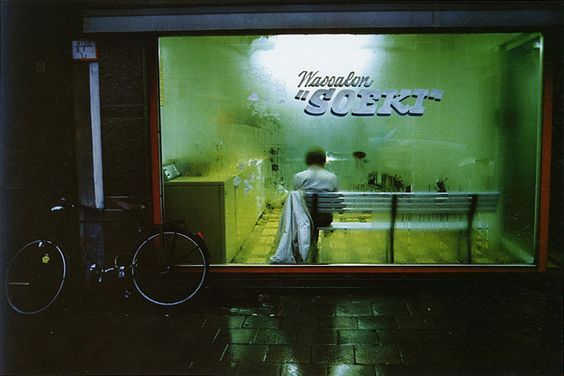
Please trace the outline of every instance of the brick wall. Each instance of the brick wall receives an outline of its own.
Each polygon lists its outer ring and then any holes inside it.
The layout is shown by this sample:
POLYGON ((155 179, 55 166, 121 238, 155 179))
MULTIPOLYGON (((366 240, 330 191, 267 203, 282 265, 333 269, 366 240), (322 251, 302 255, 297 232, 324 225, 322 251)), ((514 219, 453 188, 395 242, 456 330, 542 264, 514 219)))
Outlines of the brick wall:
POLYGON ((139 36, 119 36, 102 37, 96 38, 100 57, 100 85, 102 128, 104 181, 104 191, 106 196, 118 195, 139 196, 147 205, 150 201, 150 153, 149 130, 146 114, 147 104, 144 54, 147 38, 139 36))

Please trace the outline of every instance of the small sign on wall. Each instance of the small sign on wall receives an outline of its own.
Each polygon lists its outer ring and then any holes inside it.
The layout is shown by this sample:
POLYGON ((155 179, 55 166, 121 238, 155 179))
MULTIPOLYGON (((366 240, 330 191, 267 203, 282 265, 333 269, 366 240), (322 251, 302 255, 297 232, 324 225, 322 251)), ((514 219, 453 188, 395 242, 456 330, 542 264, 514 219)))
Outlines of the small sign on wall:
POLYGON ((72 40, 72 55, 73 61, 98 61, 98 56, 96 47, 96 43, 94 41, 82 40, 72 40))

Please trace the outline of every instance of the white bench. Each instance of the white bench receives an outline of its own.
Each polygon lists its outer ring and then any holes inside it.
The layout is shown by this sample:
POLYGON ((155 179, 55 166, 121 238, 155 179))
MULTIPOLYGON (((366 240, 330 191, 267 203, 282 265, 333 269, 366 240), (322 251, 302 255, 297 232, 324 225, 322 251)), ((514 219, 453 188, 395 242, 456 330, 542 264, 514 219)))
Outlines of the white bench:
MULTIPOLYGON (((387 258, 389 263, 394 263, 394 231, 399 230, 433 230, 440 231, 451 230, 466 231, 467 245, 466 263, 472 263, 472 230, 474 226, 474 217, 477 212, 495 212, 499 199, 499 192, 411 192, 407 193, 399 192, 326 192, 320 193, 306 192, 306 201, 313 217, 323 213, 390 213, 390 221, 352 222, 333 222, 330 226, 313 229, 326 231, 339 230, 383 230, 388 231, 388 249, 387 258), (457 219, 451 221, 454 214, 457 219), (400 215, 402 220, 398 221, 400 215)), ((313 262, 317 260, 317 248, 315 244, 313 262)))

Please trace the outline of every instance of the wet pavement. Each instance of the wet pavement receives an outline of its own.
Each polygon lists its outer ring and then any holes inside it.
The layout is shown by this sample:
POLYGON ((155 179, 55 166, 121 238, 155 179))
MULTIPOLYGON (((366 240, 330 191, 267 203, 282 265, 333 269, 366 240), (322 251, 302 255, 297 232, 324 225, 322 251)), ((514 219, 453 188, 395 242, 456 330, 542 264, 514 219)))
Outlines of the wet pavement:
POLYGON ((322 286, 306 289, 307 281, 298 288, 282 288, 271 282, 214 281, 196 300, 177 309, 166 310, 148 305, 135 296, 127 300, 113 297, 111 290, 71 299, 57 309, 39 317, 18 317, 5 312, 3 374, 174 374, 197 375, 331 375, 562 375, 562 289, 559 274, 551 277, 474 277, 438 279, 373 280, 358 284, 330 279, 322 286))

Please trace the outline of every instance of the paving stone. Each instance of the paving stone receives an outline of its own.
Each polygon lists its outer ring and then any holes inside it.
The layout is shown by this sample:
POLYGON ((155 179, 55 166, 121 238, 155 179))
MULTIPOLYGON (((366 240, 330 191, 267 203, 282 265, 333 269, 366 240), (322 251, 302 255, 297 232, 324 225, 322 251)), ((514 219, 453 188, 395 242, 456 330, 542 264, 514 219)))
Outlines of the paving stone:
POLYGON ((203 327, 222 328, 240 328, 244 320, 244 316, 222 315, 211 315, 206 317, 206 320, 203 327))
POLYGON ((416 342, 408 343, 410 342, 407 342, 397 345, 398 351, 399 351, 402 363, 406 365, 414 365, 420 363, 420 358, 425 355, 425 351, 422 346, 422 345, 416 342))
POLYGON ((281 316, 281 313, 277 307, 271 304, 263 303, 258 308, 253 314, 250 315, 256 315, 272 317, 278 317, 278 321, 281 316))
POLYGON ((158 359, 162 361, 174 361, 181 358, 187 345, 180 338, 175 336, 173 337, 164 338, 148 337, 143 337, 136 346, 136 350, 135 352, 142 360, 147 359, 158 359))
POLYGON ((320 317, 320 328, 322 329, 326 328, 345 329, 356 329, 358 326, 358 319, 355 317, 320 317))
POLYGON ((281 371, 281 376, 327 376, 327 366, 322 364, 317 364, 295 363, 288 363, 286 364, 282 364, 281 371))
POLYGON ((335 316, 335 304, 329 303, 314 303, 312 304, 305 304, 301 306, 300 313, 307 314, 313 314, 321 316, 335 316))
POLYGON ((270 244, 266 244, 266 243, 262 245, 261 245, 259 249, 253 252, 254 257, 265 259, 270 253, 270 249, 269 248, 270 244))
POLYGON ((455 365, 459 364, 459 353, 466 352, 467 350, 463 348, 454 348, 450 346, 440 345, 425 346, 405 345, 400 345, 398 346, 402 361, 405 364, 434 365, 455 365))
POLYGON ((365 301, 362 297, 354 301, 353 300, 353 295, 349 294, 348 295, 336 294, 332 294, 330 295, 324 296, 320 299, 318 299, 318 302, 321 301, 325 303, 333 303, 337 305, 341 305, 345 304, 356 303, 365 302, 365 301))
MULTIPOLYGON (((208 344, 212 343, 218 333, 219 329, 215 328, 199 328, 197 329, 185 330, 180 330, 173 334, 167 336, 177 343, 181 343, 188 344, 197 343, 208 344)), ((131 338, 129 341, 130 344, 136 337, 138 340, 138 336, 127 335, 127 337, 131 338)))
POLYGON ((419 331, 415 330, 377 330, 380 340, 381 344, 419 344, 419 331))
POLYGON ((239 361, 261 362, 265 360, 266 354, 268 347, 267 345, 252 345, 234 344, 230 344, 225 351, 224 355, 221 360, 224 361, 239 361))
POLYGON ((200 362, 211 362, 215 361, 219 362, 222 358, 228 345, 219 343, 217 344, 192 344, 187 346, 183 351, 183 356, 187 361, 200 362))
POLYGON ((354 364, 354 349, 352 345, 312 345, 312 352, 311 359, 312 363, 345 363, 354 364))
POLYGON ((379 291, 378 294, 369 294, 366 296, 366 300, 371 302, 374 304, 379 304, 394 305, 396 304, 401 305, 401 304, 405 305, 407 299, 411 299, 415 294, 411 291, 402 290, 399 295, 397 289, 393 289, 393 291, 385 290, 379 291))
POLYGON ((259 329, 254 342, 256 344, 268 344, 272 345, 281 344, 291 344, 295 343, 297 334, 297 329, 259 329))
POLYGON ((450 321, 448 317, 444 316, 438 316, 425 315, 421 316, 397 316, 398 326, 399 329, 447 329, 452 326, 450 321))
POLYGON ((441 303, 408 303, 407 306, 411 315, 445 315, 446 313, 444 308, 441 303))
POLYGON ((296 343, 298 344, 337 344, 338 338, 338 334, 337 330, 329 329, 323 329, 309 330, 306 329, 298 331, 296 343))
POLYGON ((373 303, 372 306, 373 315, 378 316, 388 316, 392 315, 397 316, 408 316, 410 313, 408 309, 406 304, 402 302, 384 302, 382 303, 373 303))
POLYGON ((343 364, 338 365, 333 365, 329 366, 328 372, 328 376, 375 376, 375 367, 371 365, 363 365, 343 364))
POLYGON ((236 366, 236 363, 226 362, 217 362, 202 361, 198 362, 193 362, 190 368, 186 372, 187 375, 210 376, 229 376, 234 374, 236 366))
POLYGON ((542 364, 549 365, 549 364, 554 365, 558 364, 562 365, 562 358, 553 353, 547 354, 546 352, 549 348, 538 348, 532 344, 520 344, 516 345, 509 343, 500 343, 495 350, 491 350, 489 354, 495 354, 495 359, 490 358, 488 363, 492 365, 519 366, 525 368, 532 368, 536 365, 542 364))
POLYGON ((281 296, 276 303, 279 310, 283 315, 292 316, 319 316, 315 314, 305 314, 301 312, 301 308, 303 301, 296 297, 281 296))
POLYGON ((244 362, 237 365, 234 376, 280 376, 280 364, 268 363, 244 362))
POLYGON ((268 227, 264 229, 262 233, 262 236, 275 236, 277 233, 277 228, 269 227, 268 227))
POLYGON ((267 362, 284 363, 309 363, 311 358, 311 346, 307 345, 290 346, 288 345, 271 345, 268 349, 266 359, 267 362))
MULTIPOLYGON (((123 364, 112 372, 114 374, 132 374, 155 375, 161 375, 165 369, 167 374, 168 375, 185 375, 190 374, 189 366, 186 362, 172 361, 165 362, 160 360, 153 359, 151 360, 146 360, 143 362, 127 365, 123 364)), ((100 374, 108 374, 107 369, 108 361, 101 360, 93 366, 96 368, 90 368, 86 369, 81 373, 100 374)))
POLYGON ((214 340, 214 343, 235 344, 249 344, 253 343, 257 333, 257 329, 226 328, 225 328, 220 330, 218 334, 214 340))
POLYGON ((372 304, 369 302, 349 302, 345 303, 337 303, 336 308, 336 316, 372 316, 372 304))
POLYGON ((515 376, 520 374, 518 373, 512 373, 498 372, 491 373, 487 372, 483 373, 478 370, 471 370, 459 367, 451 366, 419 366, 407 365, 409 366, 401 365, 385 365, 385 366, 376 366, 376 375, 379 376, 491 376, 503 375, 510 376, 508 375, 515 376))
POLYGON ((338 330, 338 344, 380 344, 378 333, 374 330, 338 330))
POLYGON ((259 313, 258 312, 258 307, 232 307, 228 308, 223 308, 224 313, 235 316, 248 316, 259 313))
MULTIPOLYGON (((218 290, 196 303, 192 303, 170 312, 127 302, 128 315, 124 314, 118 304, 107 304, 102 308, 85 309, 44 317, 10 319, 4 328, 3 374, 152 374, 233 375, 239 365, 239 372, 261 376, 278 369, 282 375, 301 375, 354 374, 354 370, 375 369, 377 375, 484 376, 549 376, 562 374, 562 331, 560 290, 550 293, 558 296, 545 301, 533 297, 548 293, 537 286, 530 289, 517 286, 501 290, 492 284, 474 283, 482 290, 445 288, 437 291, 420 287, 415 283, 408 288, 381 292, 363 291, 362 296, 328 291, 321 294, 293 290, 268 297, 259 302, 258 293, 218 290), (349 302, 362 304, 370 301, 374 313, 390 312, 385 315, 365 316, 336 316, 349 302), (435 315, 413 307, 424 307, 431 304, 442 305, 445 314, 435 315), (272 342, 285 342, 284 333, 296 334, 296 344, 266 345, 272 342), (358 327, 319 329, 323 326, 349 325, 356 320, 358 327), (395 321, 399 324, 398 329, 377 329, 379 324, 386 325, 395 321), (303 306, 317 305, 307 316, 301 312, 303 306), (400 313, 402 304, 406 311, 408 305, 414 315, 400 313), (331 355, 323 343, 337 350, 331 355), (335 315, 324 315, 333 305, 335 315), (397 361, 398 353, 400 362, 390 365, 378 363, 397 361), (374 330, 381 344, 360 342, 375 342, 374 330), (245 322, 257 327, 242 327, 245 322), (380 311, 374 311, 378 304, 380 311)), ((526 278, 527 284, 535 282, 526 278)))
POLYGON ((468 338, 467 333, 463 331, 453 330, 421 330, 417 331, 418 337, 419 342, 425 346, 442 345, 449 345, 456 346, 454 345, 466 346, 470 345, 468 338))
POLYGON ((290 328, 296 328, 319 329, 319 316, 315 315, 291 315, 287 316, 280 316, 280 327, 283 328, 287 327, 290 328))
POLYGON ((170 320, 172 325, 178 330, 180 328, 184 328, 188 329, 199 328, 203 327, 206 320, 208 316, 204 315, 193 315, 195 314, 189 315, 184 314, 179 317, 174 317, 170 320))
POLYGON ((356 363, 361 364, 401 364, 401 359, 400 354, 397 347, 394 345, 380 345, 376 346, 372 345, 355 345, 355 351, 356 363))
MULTIPOLYGON (((503 360, 503 350, 501 353, 497 348, 492 348, 488 346, 473 346, 461 344, 456 346, 444 345, 437 346, 437 349, 447 347, 447 353, 443 355, 443 359, 439 358, 438 362, 442 363, 455 365, 462 368, 479 367, 494 367, 497 365, 511 366, 518 364, 511 359, 503 360)), ((535 358, 535 362, 539 363, 539 360, 535 358)), ((436 358, 436 355, 432 355, 436 358)))
POLYGON ((397 322, 395 316, 376 316, 364 317, 360 316, 362 317, 358 317, 358 325, 359 329, 397 329, 397 322))
MULTIPOLYGON (((94 342, 72 351, 73 356, 68 358, 66 353, 58 353, 48 354, 46 350, 33 346, 29 352, 24 349, 19 349, 17 357, 24 362, 30 362, 36 366, 29 367, 25 364, 5 364, 1 365, 4 367, 17 365, 26 370, 20 374, 36 374, 103 373, 105 368, 113 362, 122 362, 116 370, 126 370, 131 367, 132 371, 141 369, 148 362, 147 358, 142 357, 137 354, 130 354, 125 358, 132 363, 128 366, 125 364, 123 359, 119 359, 118 354, 113 353, 112 348, 105 345, 96 344, 94 339, 94 342)), ((181 364, 187 369, 190 362, 183 360, 181 364)), ((182 359, 176 359, 169 363, 180 362, 182 359)), ((3 372, 1 374, 11 374, 3 372)))
POLYGON ((249 316, 245 318, 243 325, 242 323, 243 328, 279 328, 280 324, 280 320, 278 317, 264 316, 249 316))

